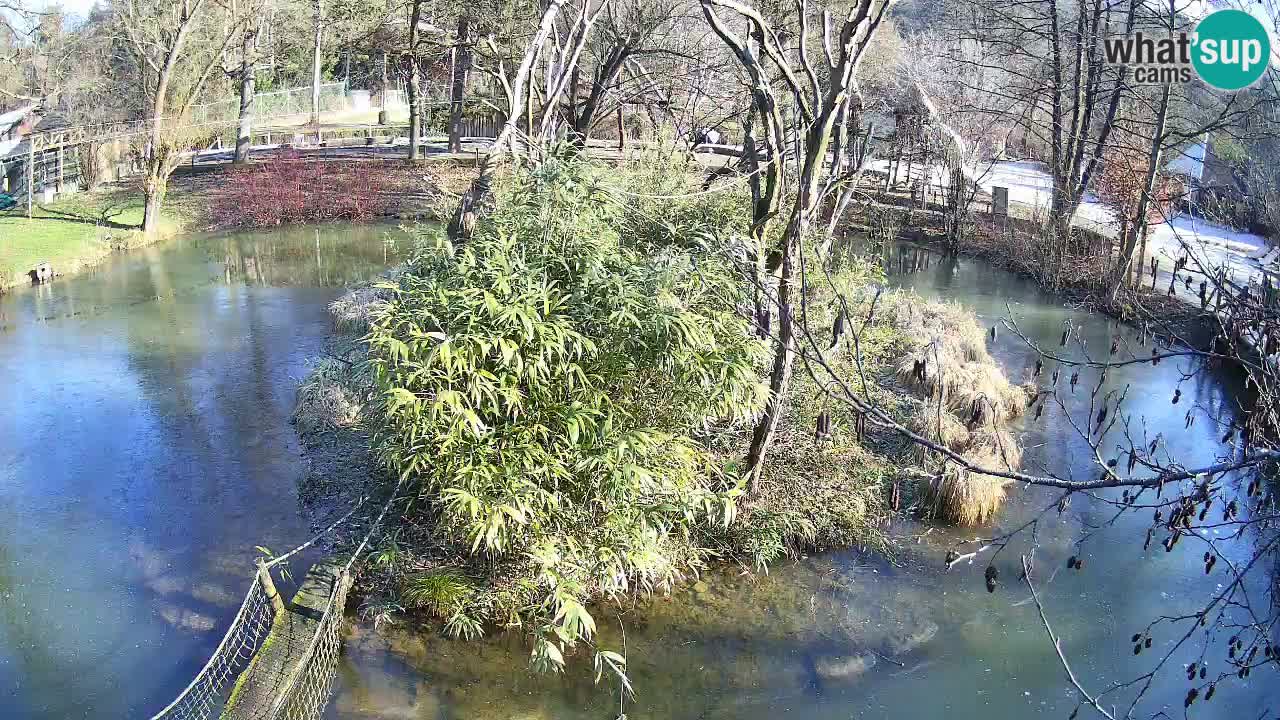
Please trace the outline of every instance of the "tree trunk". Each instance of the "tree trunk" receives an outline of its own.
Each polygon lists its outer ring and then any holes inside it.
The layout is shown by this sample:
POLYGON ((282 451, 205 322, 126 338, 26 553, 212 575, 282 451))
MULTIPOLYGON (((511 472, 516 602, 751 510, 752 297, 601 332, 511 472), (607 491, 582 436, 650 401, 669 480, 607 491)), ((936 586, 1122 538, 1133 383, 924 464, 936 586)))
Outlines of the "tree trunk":
POLYGON ((579 108, 577 100, 577 75, 574 76, 573 92, 570 98, 572 140, 577 147, 585 147, 591 129, 595 123, 596 117, 634 50, 629 40, 614 45, 610 50, 608 55, 596 69, 593 75, 591 90, 579 108))
POLYGON ((388 88, 387 53, 384 49, 381 54, 381 59, 380 110, 386 113, 388 106, 387 100, 388 88))
POLYGON ((623 111, 622 105, 617 108, 617 126, 619 138, 618 141, 618 148, 620 153, 625 152, 626 144, 626 138, 623 111))
POLYGON ((471 60, 469 29, 469 17, 463 15, 458 19, 457 39, 454 51, 454 61, 451 80, 450 99, 449 148, 450 152, 462 152, 461 135, 465 95, 471 60))
MULTIPOLYGON (((794 269, 791 248, 784 246, 777 289, 778 321, 777 337, 770 377, 770 394, 764 413, 754 428, 746 460, 751 494, 757 496, 764 463, 773 440, 784 409, 795 356, 795 344, 791 300, 794 269)), ((790 242, 784 240, 784 245, 789 246, 790 242)))
POLYGON ((233 164, 244 164, 248 162, 252 135, 252 113, 254 97, 255 79, 252 58, 255 33, 247 29, 244 34, 242 46, 242 60, 240 78, 240 100, 238 129, 233 164))
POLYGON ((311 125, 319 126, 320 112, 321 53, 322 49, 323 9, 323 0, 314 0, 314 42, 313 46, 311 116, 311 125))
MULTIPOLYGON (((1142 248, 1137 269, 1139 279, 1143 269, 1141 263, 1145 256, 1146 240, 1148 225, 1147 217, 1155 190, 1160 164, 1171 93, 1171 85, 1164 84, 1149 144, 1148 162, 1142 187, 1133 218, 1127 218, 1125 225, 1129 230, 1128 237, 1121 236, 1121 262, 1126 263, 1131 260, 1135 244, 1141 240, 1142 248)), ((1115 275, 1111 279, 1111 299, 1115 300, 1125 276, 1126 266, 1118 264, 1115 275)))
POLYGON ((163 200, 166 192, 167 181, 163 168, 157 165, 152 168, 149 163, 148 175, 144 181, 144 194, 145 200, 142 230, 145 235, 151 235, 158 229, 163 200))
MULTIPOLYGON (((1138 235, 1139 249, 1138 262, 1136 267, 1134 289, 1139 289, 1142 283, 1142 279, 1145 271, 1145 266, 1147 246, 1147 236, 1144 225, 1143 229, 1138 235)), ((1153 288, 1154 286, 1154 277, 1153 279, 1153 288)))
POLYGON ((422 0, 413 0, 411 7, 408 48, 410 69, 407 87, 409 107, 409 146, 408 157, 411 162, 420 158, 421 122, 420 112, 421 108, 419 87, 421 82, 417 51, 422 0))
POLYGON ((159 74, 152 104, 152 114, 146 156, 147 176, 144 181, 144 215, 142 229, 145 235, 152 235, 158 227, 160 212, 164 194, 167 175, 165 166, 167 161, 162 142, 162 124, 167 105, 168 86, 172 75, 172 70, 182 46, 178 43, 185 37, 181 33, 170 52, 165 65, 159 74))
MULTIPOLYGON (((804 155, 796 158, 801 167, 795 203, 781 242, 777 293, 778 329, 770 380, 770 396, 764 412, 754 429, 746 463, 753 496, 758 492, 764 463, 784 410, 795 356, 794 318, 792 294, 797 289, 803 293, 804 276, 794 288, 795 253, 809 228, 819 200, 818 183, 825 161, 838 108, 829 97, 826 105, 802 138, 797 130, 797 144, 806 149, 804 155)), ((847 87, 850 71, 845 69, 841 78, 847 87)))
MULTIPOLYGON (((1145 252, 1148 226, 1148 215, 1155 191, 1159 172, 1166 125, 1171 96, 1171 85, 1167 83, 1162 88, 1160 101, 1150 139, 1146 171, 1143 185, 1131 223, 1136 233, 1141 239, 1144 256, 1145 252)), ((1176 11, 1173 0, 1170 0, 1170 14, 1169 21, 1171 30, 1176 21, 1176 11)))
POLYGON ((407 90, 409 109, 409 138, 408 159, 412 161, 420 159, 421 127, 419 85, 420 79, 416 61, 411 61, 412 66, 407 85, 407 90))
POLYGON ((518 131, 522 116, 526 111, 526 106, 532 102, 531 75, 535 62, 555 26, 555 21, 563 7, 565 0, 551 0, 544 9, 537 31, 526 47, 524 56, 514 75, 509 94, 509 109, 502 128, 490 147, 490 153, 502 153, 509 149, 516 155, 515 137, 518 131))

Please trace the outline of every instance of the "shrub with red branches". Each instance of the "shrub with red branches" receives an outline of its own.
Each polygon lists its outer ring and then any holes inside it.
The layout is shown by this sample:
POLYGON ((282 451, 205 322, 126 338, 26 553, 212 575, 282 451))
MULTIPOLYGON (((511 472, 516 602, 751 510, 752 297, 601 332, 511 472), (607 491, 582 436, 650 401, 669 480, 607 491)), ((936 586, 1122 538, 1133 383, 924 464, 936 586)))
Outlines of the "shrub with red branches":
POLYGON ((222 188, 214 197, 210 211, 217 226, 263 227, 285 224, 339 220, 362 221, 391 213, 399 194, 405 190, 406 178, 403 170, 381 161, 328 161, 305 158, 295 151, 285 150, 270 159, 226 173, 222 188))
MULTIPOLYGON (((1107 152, 1103 169, 1094 186, 1094 190, 1100 201, 1112 208, 1127 222, 1134 222, 1150 163, 1146 154, 1138 150, 1125 148, 1116 148, 1107 152)), ((1178 176, 1160 172, 1156 175, 1152 202, 1148 204, 1146 218, 1149 224, 1163 223, 1170 213, 1174 202, 1182 195, 1184 189, 1178 176)))

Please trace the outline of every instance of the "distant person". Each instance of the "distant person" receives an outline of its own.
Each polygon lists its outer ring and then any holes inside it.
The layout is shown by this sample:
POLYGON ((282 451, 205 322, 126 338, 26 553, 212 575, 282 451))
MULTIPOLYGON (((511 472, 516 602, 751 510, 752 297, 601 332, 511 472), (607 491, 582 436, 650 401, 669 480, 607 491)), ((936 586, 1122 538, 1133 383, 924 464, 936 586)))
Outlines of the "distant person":
POLYGON ((712 127, 704 127, 696 129, 694 137, 694 148, 704 144, 716 145, 721 144, 723 140, 723 135, 716 129, 712 127))

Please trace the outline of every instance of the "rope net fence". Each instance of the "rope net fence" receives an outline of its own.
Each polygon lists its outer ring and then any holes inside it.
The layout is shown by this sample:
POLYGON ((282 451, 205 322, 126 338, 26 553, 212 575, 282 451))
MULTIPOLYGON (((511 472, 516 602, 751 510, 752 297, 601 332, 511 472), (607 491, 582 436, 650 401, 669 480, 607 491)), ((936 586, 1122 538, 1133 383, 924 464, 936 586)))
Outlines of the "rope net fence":
MULTIPOLYGON (((342 639, 341 634, 347 595, 353 581, 353 565, 363 554, 396 500, 408 476, 402 475, 361 542, 336 574, 327 604, 312 641, 272 707, 268 720, 318 720, 328 702, 336 674, 342 639)), ((351 511, 323 532, 328 532, 348 518, 366 501, 363 497, 351 511)))
POLYGON ((347 593, 351 585, 350 575, 344 569, 337 578, 324 613, 311 643, 278 697, 268 716, 272 720, 315 720, 321 716, 331 694, 342 644, 342 630, 347 593))
POLYGON ((153 716, 151 720, 207 720, 220 717, 236 681, 266 640, 276 619, 276 609, 256 574, 238 612, 223 639, 206 664, 182 693, 168 706, 153 716))
POLYGON ((204 667, 174 701, 149 720, 205 720, 228 717, 251 717, 257 720, 318 720, 328 702, 336 676, 341 647, 347 595, 353 583, 353 568, 384 521, 406 480, 402 476, 362 540, 334 576, 322 614, 317 620, 303 653, 280 670, 280 676, 272 682, 274 697, 269 707, 245 708, 243 703, 230 703, 233 695, 267 641, 273 627, 296 626, 297 619, 286 617, 291 612, 277 595, 269 572, 296 554, 313 545, 350 519, 367 501, 363 497, 346 513, 306 542, 266 563, 260 562, 241 606, 221 642, 204 667))

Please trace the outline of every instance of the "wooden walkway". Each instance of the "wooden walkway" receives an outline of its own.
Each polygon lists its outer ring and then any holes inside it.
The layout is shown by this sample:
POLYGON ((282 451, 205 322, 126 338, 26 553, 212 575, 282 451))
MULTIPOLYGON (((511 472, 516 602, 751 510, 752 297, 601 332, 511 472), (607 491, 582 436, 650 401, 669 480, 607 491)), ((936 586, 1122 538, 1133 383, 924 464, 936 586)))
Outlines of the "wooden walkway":
POLYGON ((278 615, 267 638, 250 663, 241 674, 221 715, 224 720, 262 720, 271 717, 272 706, 293 678, 316 635, 341 565, 332 559, 325 559, 311 568, 286 612, 278 615))

